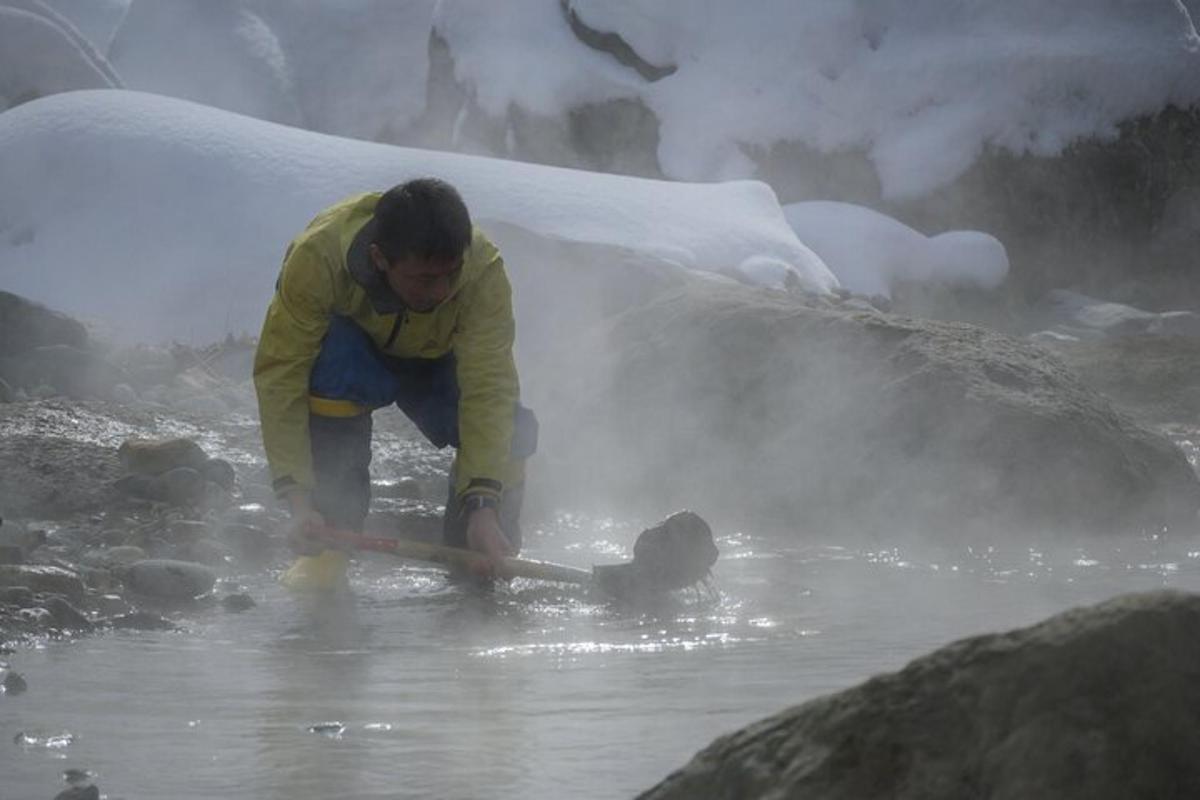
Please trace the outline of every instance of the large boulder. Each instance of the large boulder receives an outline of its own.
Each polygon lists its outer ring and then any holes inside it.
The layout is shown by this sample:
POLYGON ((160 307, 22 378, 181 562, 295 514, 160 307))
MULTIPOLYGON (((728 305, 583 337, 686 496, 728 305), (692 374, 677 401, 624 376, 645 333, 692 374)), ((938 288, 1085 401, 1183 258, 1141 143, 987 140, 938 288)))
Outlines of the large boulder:
POLYGON ((41 347, 60 345, 81 349, 86 346, 88 339, 87 330, 81 323, 65 315, 47 308, 10 292, 0 291, 0 356, 10 356, 22 353, 41 347))
POLYGON ((855 688, 794 707, 713 742, 684 767, 641 796, 645 800, 684 798, 821 798, 825 800, 955 800, 970 796, 999 800, 1115 800, 1134 797, 1200 797, 1200 763, 1195 758, 1200 739, 1200 596, 1168 591, 1120 597, 1093 607, 1066 612, 1029 628, 960 641, 915 661, 897 673, 877 677, 855 688))
MULTIPOLYGON (((692 507, 738 523, 783 525, 792 531, 991 533, 1024 530, 1129 531, 1165 525, 1195 526, 1200 486, 1182 453, 1169 441, 1116 410, 1044 348, 980 328, 841 309, 781 293, 738 286, 698 282, 618 315, 599 342, 572 345, 569 359, 582 368, 573 397, 543 411, 548 452, 564 458, 555 475, 586 493, 646 505, 692 507)), ((572 381, 565 365, 560 380, 572 381)))

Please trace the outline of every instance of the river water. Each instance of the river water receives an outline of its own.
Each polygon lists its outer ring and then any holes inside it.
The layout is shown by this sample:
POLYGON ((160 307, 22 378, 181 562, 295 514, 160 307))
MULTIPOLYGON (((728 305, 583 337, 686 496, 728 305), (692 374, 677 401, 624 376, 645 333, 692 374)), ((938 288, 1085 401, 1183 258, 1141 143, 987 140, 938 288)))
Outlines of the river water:
MULTIPOLYGON (((1129 591, 1171 587, 1200 590, 1200 542, 1146 534, 1090 546, 915 548, 896 545, 842 547, 809 535, 804 545, 744 531, 719 531, 721 558, 714 571, 719 595, 685 592, 654 608, 633 610, 598 602, 584 593, 520 581, 490 593, 449 583, 438 570, 374 555, 354 564, 350 596, 317 598, 291 595, 275 583, 276 570, 227 577, 225 585, 245 587, 259 605, 240 615, 214 608, 191 611, 182 632, 117 632, 20 649, 8 659, 30 682, 26 694, 0 698, 0 799, 49 798, 64 787, 63 772, 86 769, 109 798, 625 798, 655 784, 717 736, 789 706, 893 669, 955 638, 1033 623, 1056 611, 1129 591)), ((626 559, 642 521, 588 518, 559 513, 529 527, 525 555, 584 566, 626 559)), ((1196 457, 1192 438, 1180 441, 1196 457)))

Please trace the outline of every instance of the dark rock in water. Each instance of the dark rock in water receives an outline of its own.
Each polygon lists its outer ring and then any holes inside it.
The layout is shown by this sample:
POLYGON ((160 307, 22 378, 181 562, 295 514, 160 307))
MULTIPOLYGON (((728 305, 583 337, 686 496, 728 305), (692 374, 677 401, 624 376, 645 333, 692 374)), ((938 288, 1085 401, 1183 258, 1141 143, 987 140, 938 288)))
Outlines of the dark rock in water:
POLYGON ((82 602, 85 594, 85 586, 78 574, 56 566, 38 565, 0 565, 0 587, 24 587, 36 593, 55 594, 63 595, 73 602, 82 602))
POLYGON ((225 596, 221 601, 223 609, 233 612, 240 612, 254 608, 256 605, 255 601, 247 594, 243 593, 236 593, 225 596))
POLYGON ((203 501, 205 494, 205 479, 199 471, 186 467, 178 467, 163 473, 160 477, 163 484, 166 501, 172 505, 187 507, 196 506, 203 501))
POLYGON ((64 790, 55 796, 54 800, 100 800, 101 795, 98 787, 93 784, 85 786, 73 786, 64 790))
POLYGON ((105 622, 113 628, 121 630, 156 631, 173 631, 178 629, 178 625, 159 615, 144 611, 134 611, 112 617, 105 622))
POLYGON ((67 316, 9 292, 0 291, 0 356, 17 354, 48 345, 65 345, 77 348, 85 347, 88 340, 87 330, 83 325, 67 316))
POLYGON ((176 468, 184 467, 199 471, 203 470, 209 459, 200 446, 190 439, 180 438, 165 440, 132 438, 125 441, 118 450, 118 457, 122 466, 129 473, 144 475, 160 475, 176 468))
POLYGON ((1029 628, 962 640, 914 661, 898 673, 879 676, 851 689, 796 706, 713 742, 689 763, 641 796, 645 800, 684 798, 802 797, 865 800, 956 800, 967 797, 1073 800, 1121 800, 1132 797, 1200 797, 1200 682, 1200 595, 1165 591, 1121 597, 1095 606, 1068 611, 1029 628))
POLYGON ((127 566, 121 575, 128 586, 138 593, 157 598, 175 600, 188 600, 211 591, 217 577, 209 567, 196 563, 167 559, 149 559, 127 566))
POLYGON ((825 532, 963 535, 993 535, 998 531, 1047 530, 1096 535, 1168 527, 1190 530, 1200 506, 1200 484, 1180 450, 1164 437, 1121 412, 1041 347, 974 326, 815 308, 790 295, 746 287, 692 283, 614 317, 600 350, 613 360, 588 363, 582 395, 597 398, 595 406, 571 416, 571 436, 563 442, 565 465, 556 479, 632 503, 730 509, 750 523, 825 532), (587 463, 587 479, 569 467, 587 463))
POLYGON ((85 615, 64 598, 57 596, 52 596, 45 602, 44 607, 50 612, 57 627, 61 629, 73 631, 91 631, 94 627, 94 623, 85 615))
POLYGON ((10 605, 20 608, 25 608, 33 606, 35 602, 35 597, 34 593, 30 588, 23 586, 6 586, 0 588, 0 604, 10 605))
POLYGON ((3 688, 5 694, 13 696, 21 694, 27 691, 28 685, 24 678, 18 672, 8 671, 4 679, 0 684, 0 688, 3 688))
POLYGON ((699 515, 689 511, 681 511, 672 515, 658 525, 642 532, 635 541, 633 561, 625 564, 594 567, 597 584, 612 597, 634 601, 698 584, 708 576, 719 555, 710 526, 699 515))
POLYGON ((206 461, 201 470, 205 478, 227 490, 233 491, 236 483, 236 474, 233 467, 228 461, 218 458, 211 458, 206 461))

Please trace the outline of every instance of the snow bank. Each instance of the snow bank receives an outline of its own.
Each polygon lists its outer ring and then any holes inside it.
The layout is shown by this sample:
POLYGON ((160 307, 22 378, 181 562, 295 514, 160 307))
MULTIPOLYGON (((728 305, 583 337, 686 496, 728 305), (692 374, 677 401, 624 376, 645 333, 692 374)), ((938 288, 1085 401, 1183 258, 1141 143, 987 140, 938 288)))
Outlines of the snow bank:
POLYGON ((800 283, 820 292, 837 284, 823 263, 793 235, 771 190, 762 183, 686 184, 638 179, 368 143, 307 132, 167 98, 126 91, 61 93, 0 113, 0 286, 69 312, 120 321, 128 336, 208 339, 228 332, 257 331, 287 242, 320 209, 341 196, 423 175, 442 176, 458 186, 482 227, 496 221, 549 239, 609 245, 637 254, 639 258, 701 271, 728 272, 744 264, 779 263, 790 266, 800 283))
POLYGON ((818 254, 846 289, 864 295, 889 297, 898 282, 926 282, 986 288, 997 287, 1007 275, 1009 264, 1005 248, 998 240, 988 234, 971 231, 954 231, 928 237, 896 220, 866 207, 837 202, 803 202, 784 206, 784 214, 799 238, 818 254))
POLYGON ((582 104, 617 98, 641 99, 661 120, 660 162, 669 176, 690 180, 723 179, 753 174, 743 146, 796 140, 824 152, 863 148, 875 164, 886 196, 919 195, 952 180, 969 167, 986 145, 1052 156, 1077 137, 1113 134, 1116 122, 1172 104, 1200 103, 1200 40, 1184 5, 1174 0, 1079 0, 1048 3, 1043 0, 876 0, 867 4, 834 0, 760 0, 752 5, 674 0, 570 0, 568 6, 592 29, 620 34, 648 63, 678 68, 673 74, 651 83, 609 55, 590 50, 573 36, 557 0, 521 0, 499 4, 486 0, 442 0, 435 26, 451 45, 459 77, 473 87, 476 98, 492 113, 503 113, 511 102, 545 114, 558 114, 582 104))

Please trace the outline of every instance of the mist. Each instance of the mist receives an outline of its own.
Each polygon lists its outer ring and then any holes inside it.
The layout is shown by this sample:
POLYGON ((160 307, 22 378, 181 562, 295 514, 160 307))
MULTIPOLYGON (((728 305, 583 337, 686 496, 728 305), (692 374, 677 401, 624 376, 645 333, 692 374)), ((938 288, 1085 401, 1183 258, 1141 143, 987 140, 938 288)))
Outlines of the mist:
MULTIPOLYGON (((0 636, 34 687, 0 730, 25 745, 0 766, 35 794, 59 779, 40 757, 55 748, 110 791, 151 796, 397 796, 556 796, 569 783, 617 797, 648 789, 717 735, 890 669, 960 637, 1025 625, 1069 607, 1150 589, 1198 590, 1200 507, 1200 289, 1194 261, 1200 242, 1200 42, 1193 3, 797 2, 381 0, 298 4, 281 0, 0 0, 0 590, 0 636), (270 489, 250 365, 287 245, 322 210, 345 197, 428 175, 450 181, 501 255, 512 286, 521 401, 537 413, 541 440, 526 469, 522 555, 583 568, 634 557, 637 534, 683 508, 708 520, 720 552, 711 585, 634 608, 523 580, 478 593, 426 565, 354 554, 348 599, 308 602, 283 591, 288 513, 270 489), (128 440, 190 440, 198 484, 129 494, 128 440), (131 565, 166 560, 201 591, 153 597, 131 565), (150 701, 129 711, 129 746, 107 735, 130 674, 150 701), (194 786, 138 773, 136 748, 168 766, 197 763, 194 786), (80 691, 78 674, 94 666, 96 686, 80 691), (29 583, 47 568, 64 584, 29 583)), ((375 412, 369 533, 438 542, 452 452, 433 448, 398 410, 375 412)))

